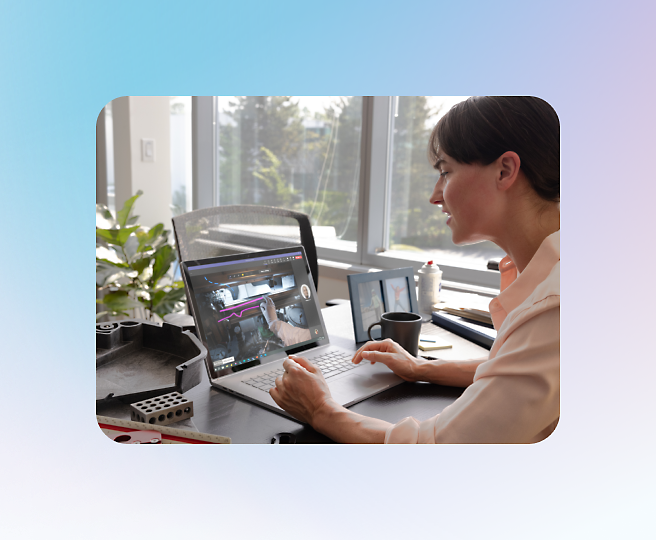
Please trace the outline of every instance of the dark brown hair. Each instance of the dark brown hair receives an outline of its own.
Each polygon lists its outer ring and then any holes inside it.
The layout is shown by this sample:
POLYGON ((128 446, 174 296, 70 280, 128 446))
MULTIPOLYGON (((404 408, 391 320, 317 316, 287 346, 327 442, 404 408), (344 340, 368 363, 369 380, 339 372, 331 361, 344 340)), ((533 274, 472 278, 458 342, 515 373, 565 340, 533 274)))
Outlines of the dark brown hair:
POLYGON ((432 164, 437 162, 437 155, 440 150, 460 163, 489 165, 507 150, 517 152, 521 163, 520 168, 537 194, 544 200, 556 202, 560 201, 560 129, 558 116, 552 107, 541 98, 522 96, 504 97, 472 97, 456 105, 437 123, 430 137, 428 153, 432 164))

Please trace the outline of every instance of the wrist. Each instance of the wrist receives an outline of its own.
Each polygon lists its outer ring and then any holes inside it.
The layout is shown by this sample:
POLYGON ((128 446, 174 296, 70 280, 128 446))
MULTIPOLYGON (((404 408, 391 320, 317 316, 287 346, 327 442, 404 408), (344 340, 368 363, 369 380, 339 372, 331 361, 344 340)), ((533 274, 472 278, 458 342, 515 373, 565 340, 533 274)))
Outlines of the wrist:
POLYGON ((433 361, 429 361, 424 359, 420 357, 417 357, 414 368, 413 373, 414 377, 414 381, 423 381, 432 382, 430 378, 434 369, 433 361))
POLYGON ((325 433, 326 429, 332 424, 331 418, 338 410, 342 408, 334 399, 328 398, 315 410, 310 421, 311 426, 318 432, 325 433))
POLYGON ((422 380, 435 384, 465 388, 472 383, 477 367, 487 359, 485 358, 474 360, 445 360, 439 359, 432 361, 426 361, 423 367, 422 376, 422 380))

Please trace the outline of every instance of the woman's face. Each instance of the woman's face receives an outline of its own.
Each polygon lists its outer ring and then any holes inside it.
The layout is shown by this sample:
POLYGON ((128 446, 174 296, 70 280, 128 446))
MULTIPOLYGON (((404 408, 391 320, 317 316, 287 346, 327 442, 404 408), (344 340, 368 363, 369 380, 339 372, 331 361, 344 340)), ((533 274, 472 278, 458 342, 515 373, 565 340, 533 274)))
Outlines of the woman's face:
POLYGON ((475 164, 466 165, 458 162, 441 152, 434 167, 440 174, 430 200, 432 204, 441 205, 443 213, 448 214, 447 224, 452 232, 452 239, 455 244, 470 244, 492 239, 498 219, 495 205, 497 193, 495 180, 498 169, 494 163, 486 166, 475 164))

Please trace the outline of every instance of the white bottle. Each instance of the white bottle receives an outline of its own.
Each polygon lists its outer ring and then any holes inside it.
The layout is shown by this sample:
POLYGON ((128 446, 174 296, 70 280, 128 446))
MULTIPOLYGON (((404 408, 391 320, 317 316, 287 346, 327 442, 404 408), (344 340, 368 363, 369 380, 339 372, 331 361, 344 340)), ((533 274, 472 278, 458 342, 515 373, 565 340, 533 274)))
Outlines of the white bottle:
POLYGON ((431 313, 433 310, 433 305, 440 301, 442 271, 430 260, 418 270, 419 278, 419 290, 418 294, 419 310, 424 313, 431 313))

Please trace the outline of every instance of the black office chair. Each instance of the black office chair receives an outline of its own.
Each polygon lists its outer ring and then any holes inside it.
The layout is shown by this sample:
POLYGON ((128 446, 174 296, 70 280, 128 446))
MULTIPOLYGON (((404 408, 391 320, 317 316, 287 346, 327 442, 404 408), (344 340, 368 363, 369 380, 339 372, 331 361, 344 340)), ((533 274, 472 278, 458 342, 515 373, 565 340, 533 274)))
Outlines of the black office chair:
MULTIPOLYGON (((194 260, 225 255, 254 252, 267 249, 284 248, 293 245, 303 245, 316 290, 318 290, 318 265, 316 248, 309 218, 306 214, 276 207, 253 205, 227 205, 192 211, 173 218, 173 226, 178 254, 180 261, 194 260)), ((182 273, 187 293, 188 311, 192 312, 192 306, 184 273, 182 273)))

